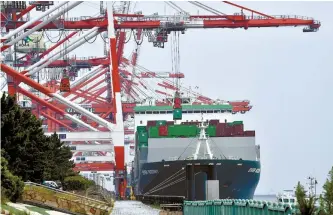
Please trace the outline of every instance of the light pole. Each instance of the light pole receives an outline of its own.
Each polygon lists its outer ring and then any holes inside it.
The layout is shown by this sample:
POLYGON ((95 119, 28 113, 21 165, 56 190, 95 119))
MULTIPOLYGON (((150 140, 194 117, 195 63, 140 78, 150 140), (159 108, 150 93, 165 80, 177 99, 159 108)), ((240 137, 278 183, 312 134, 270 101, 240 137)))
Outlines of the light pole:
POLYGON ((309 196, 310 198, 310 193, 316 197, 316 186, 318 183, 316 179, 316 178, 309 176, 308 178, 310 182, 309 185, 309 196), (313 194, 313 190, 314 188, 314 192, 313 194))

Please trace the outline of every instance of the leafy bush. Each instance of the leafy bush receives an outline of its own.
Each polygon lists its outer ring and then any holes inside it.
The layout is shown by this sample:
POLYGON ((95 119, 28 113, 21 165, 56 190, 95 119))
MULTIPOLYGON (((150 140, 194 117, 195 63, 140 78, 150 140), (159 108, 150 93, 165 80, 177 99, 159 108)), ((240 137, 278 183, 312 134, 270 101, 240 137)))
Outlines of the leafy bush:
POLYGON ((24 187, 24 183, 23 182, 18 176, 14 176, 8 169, 7 167, 8 163, 6 159, 2 157, 1 158, 1 199, 6 201, 7 200, 11 200, 9 201, 15 202, 20 198, 23 192, 24 187))
POLYGON ((70 176, 65 178, 63 186, 64 190, 85 190, 89 187, 95 184, 94 182, 85 178, 81 176, 70 176))

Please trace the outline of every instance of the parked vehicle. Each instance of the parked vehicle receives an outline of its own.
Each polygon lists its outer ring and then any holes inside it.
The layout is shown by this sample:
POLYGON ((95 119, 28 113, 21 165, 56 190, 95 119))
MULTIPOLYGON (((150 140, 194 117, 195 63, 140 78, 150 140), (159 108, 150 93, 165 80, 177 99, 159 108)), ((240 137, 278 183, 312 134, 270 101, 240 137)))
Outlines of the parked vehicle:
POLYGON ((47 186, 51 188, 57 189, 61 189, 63 188, 56 183, 57 182, 51 181, 44 181, 42 184, 42 185, 47 186))

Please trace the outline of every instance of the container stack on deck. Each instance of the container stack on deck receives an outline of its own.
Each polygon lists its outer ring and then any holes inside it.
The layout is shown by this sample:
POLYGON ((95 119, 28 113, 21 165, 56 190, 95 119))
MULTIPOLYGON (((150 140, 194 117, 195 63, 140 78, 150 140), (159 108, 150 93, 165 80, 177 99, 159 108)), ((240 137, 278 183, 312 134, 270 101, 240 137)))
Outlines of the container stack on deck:
POLYGON ((135 141, 136 139, 136 146, 138 146, 140 148, 149 146, 148 145, 148 134, 146 126, 137 126, 136 136, 135 141))
MULTIPOLYGON (((173 121, 158 120, 156 121, 148 121, 146 126, 137 126, 136 137, 136 144, 139 148, 148 147, 148 138, 182 138, 195 137, 199 135, 200 130, 197 126, 200 122, 196 121, 184 122, 175 125, 173 121)), ((243 121, 237 121, 220 123, 219 120, 210 120, 209 125, 206 130, 206 134, 210 137, 248 137, 255 136, 255 131, 244 131, 243 121)))

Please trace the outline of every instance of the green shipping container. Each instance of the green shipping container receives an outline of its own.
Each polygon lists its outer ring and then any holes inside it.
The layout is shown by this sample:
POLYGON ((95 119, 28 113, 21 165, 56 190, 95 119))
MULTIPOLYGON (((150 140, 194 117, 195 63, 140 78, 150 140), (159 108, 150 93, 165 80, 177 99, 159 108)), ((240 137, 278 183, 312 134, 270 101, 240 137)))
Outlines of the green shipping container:
POLYGON ((182 109, 174 109, 173 112, 173 120, 181 120, 182 118, 182 109))
POLYGON ((215 137, 216 135, 216 126, 209 126, 206 130, 206 134, 210 137, 215 137))
POLYGON ((188 137, 195 137, 197 134, 197 127, 194 125, 171 125, 169 126, 168 127, 168 136, 171 137, 177 137, 181 136, 188 137))
POLYGON ((233 125, 239 125, 243 124, 243 121, 235 121, 234 120, 233 125))
POLYGON ((146 126, 137 126, 137 132, 146 132, 147 130, 146 126))
POLYGON ((148 147, 148 142, 144 143, 139 143, 139 149, 143 148, 148 147))
POLYGON ((183 134, 184 132, 185 136, 190 137, 195 137, 197 134, 197 126, 193 125, 185 125, 183 129, 183 134))
POLYGON ((166 122, 168 121, 164 120, 157 120, 156 122, 156 126, 166 125, 166 122))
POLYGON ((200 131, 201 129, 197 127, 197 135, 200 135, 200 131))
POLYGON ((158 126, 153 126, 149 128, 149 138, 158 138, 159 136, 159 131, 158 126))
MULTIPOLYGON (((209 126, 204 130, 206 131, 206 135, 208 135, 210 137, 216 137, 216 126, 209 126)), ((197 129, 197 135, 201 134, 200 133, 200 130, 202 129, 198 128, 197 129)))
POLYGON ((148 143, 148 133, 146 132, 141 132, 139 133, 138 134, 138 142, 141 143, 148 143))
MULTIPOLYGON (((218 215, 222 214, 229 215, 235 214, 238 215, 242 214, 243 215, 278 215, 295 214, 299 214, 299 210, 298 205, 292 204, 287 204, 271 202, 262 201, 244 200, 236 199, 232 200, 228 199, 221 200, 217 200, 197 201, 184 201, 183 206, 184 215, 218 215)), ((316 215, 320 213, 316 212, 313 214, 316 215)))
POLYGON ((168 137, 173 137, 177 136, 177 125, 169 125, 168 128, 168 137))

